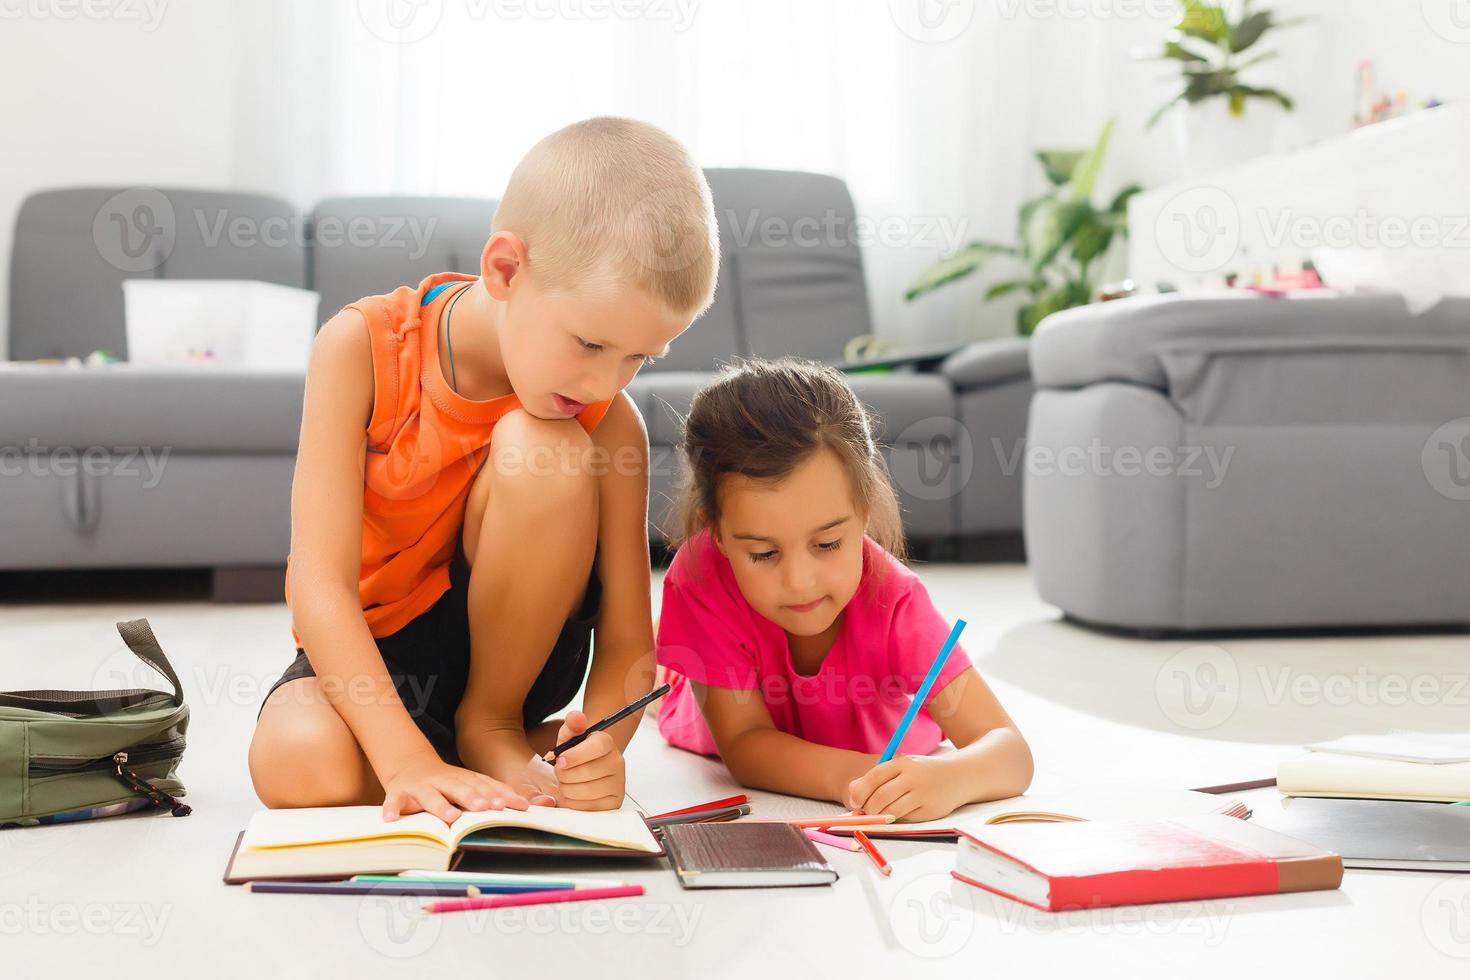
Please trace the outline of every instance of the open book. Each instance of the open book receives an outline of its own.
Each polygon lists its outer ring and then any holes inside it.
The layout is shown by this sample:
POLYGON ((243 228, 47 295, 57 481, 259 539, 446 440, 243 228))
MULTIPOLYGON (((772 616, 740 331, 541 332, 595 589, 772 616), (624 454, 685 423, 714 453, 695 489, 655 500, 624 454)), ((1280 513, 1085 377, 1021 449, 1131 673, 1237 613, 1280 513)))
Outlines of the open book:
MULTIPOLYGON (((1080 787, 1066 792, 1026 795, 962 807, 945 818, 924 822, 897 823, 863 829, 870 838, 957 837, 962 830, 1009 823, 1074 822, 1137 818, 1159 818, 1221 815, 1247 819, 1252 811, 1239 799, 1187 790, 1160 789, 1155 787, 1114 784, 1106 786, 1080 787)), ((834 826, 830 833, 850 837, 851 830, 834 826)))
POLYGON ((664 851, 637 811, 586 811, 533 805, 526 811, 510 810, 466 811, 450 825, 423 811, 384 822, 381 805, 260 810, 251 818, 238 842, 224 880, 233 883, 259 878, 305 878, 402 871, 408 869, 449 870, 464 839, 475 832, 504 829, 517 835, 537 834, 557 843, 555 851, 574 855, 591 852, 660 855, 664 851))

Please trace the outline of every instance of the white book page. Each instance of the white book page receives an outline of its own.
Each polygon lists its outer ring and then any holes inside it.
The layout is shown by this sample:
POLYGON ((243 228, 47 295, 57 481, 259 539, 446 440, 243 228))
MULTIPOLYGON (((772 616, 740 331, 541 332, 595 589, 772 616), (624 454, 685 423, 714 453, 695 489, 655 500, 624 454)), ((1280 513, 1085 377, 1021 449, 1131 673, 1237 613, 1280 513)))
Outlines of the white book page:
POLYGON ((261 848, 349 842, 407 836, 436 840, 448 849, 452 844, 449 827, 437 817, 422 812, 405 816, 391 822, 383 820, 381 805, 296 808, 262 810, 253 815, 246 827, 242 847, 261 848))
POLYGON ((528 810, 474 811, 465 812, 448 828, 450 841, 454 844, 473 831, 493 827, 518 827, 544 831, 591 842, 657 854, 660 847, 640 815, 634 810, 628 808, 612 811, 582 811, 559 807, 531 806, 528 810))

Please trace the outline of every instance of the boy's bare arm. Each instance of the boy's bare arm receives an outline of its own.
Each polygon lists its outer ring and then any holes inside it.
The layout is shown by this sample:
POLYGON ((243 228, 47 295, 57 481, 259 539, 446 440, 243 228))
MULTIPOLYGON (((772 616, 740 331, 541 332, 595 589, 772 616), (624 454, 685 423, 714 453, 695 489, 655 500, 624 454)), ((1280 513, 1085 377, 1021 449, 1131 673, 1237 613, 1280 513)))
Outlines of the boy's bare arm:
MULTIPOLYGON (((648 470, 648 438, 641 414, 626 393, 618 393, 593 435, 599 490, 599 543, 598 574, 603 588, 595 629, 595 647, 582 708, 589 722, 596 722, 652 690, 655 671, 647 515, 649 487, 648 470)), ((553 747, 561 723, 552 719, 527 733, 534 749, 541 754, 553 747)), ((607 730, 620 751, 628 746, 640 722, 641 711, 607 730)))
POLYGON ((308 369, 301 432, 292 489, 290 586, 293 624, 329 701, 349 726, 384 787, 410 761, 438 760, 438 755, 402 705, 362 613, 358 585, 361 557, 366 429, 372 411, 374 387, 370 340, 366 322, 356 310, 344 310, 325 324, 314 340, 308 369))

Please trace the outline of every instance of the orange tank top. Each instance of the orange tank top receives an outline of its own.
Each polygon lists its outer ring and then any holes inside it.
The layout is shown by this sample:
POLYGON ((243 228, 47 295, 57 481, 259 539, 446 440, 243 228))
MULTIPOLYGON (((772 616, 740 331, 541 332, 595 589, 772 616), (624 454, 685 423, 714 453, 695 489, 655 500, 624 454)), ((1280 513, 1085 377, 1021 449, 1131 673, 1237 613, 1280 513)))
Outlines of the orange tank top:
MULTIPOLYGON (((371 339, 374 397, 367 435, 359 591, 364 616, 374 637, 390 635, 430 608, 449 587, 449 564, 459 539, 471 486, 486 457, 496 421, 521 405, 514 393, 483 401, 470 400, 453 390, 441 369, 437 339, 440 316, 448 300, 477 277, 443 272, 385 295, 368 297, 348 306, 364 316, 371 339)), ((611 404, 606 401, 589 405, 576 418, 590 434, 611 404)), ((289 559, 285 601, 290 604, 289 559)), ((299 648, 302 644, 293 627, 292 634, 299 648)))

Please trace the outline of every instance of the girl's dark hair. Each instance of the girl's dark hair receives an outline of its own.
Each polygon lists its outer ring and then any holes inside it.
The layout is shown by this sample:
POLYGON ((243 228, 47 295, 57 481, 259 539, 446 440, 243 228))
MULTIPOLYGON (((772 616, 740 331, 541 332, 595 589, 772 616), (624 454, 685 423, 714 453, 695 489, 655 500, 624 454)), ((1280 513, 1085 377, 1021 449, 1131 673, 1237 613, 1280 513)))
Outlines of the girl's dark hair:
POLYGON ((674 513, 670 545, 675 548, 707 528, 714 529, 720 517, 717 488, 722 475, 738 474, 759 482, 779 483, 820 448, 833 451, 848 473, 854 503, 868 518, 868 536, 902 562, 907 554, 898 500, 880 450, 872 437, 873 419, 836 369, 811 361, 788 357, 775 360, 740 360, 724 368, 716 379, 697 392, 684 425, 683 452, 687 470, 674 513))

